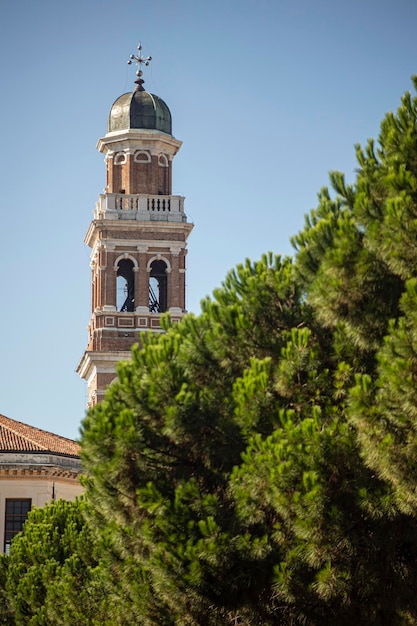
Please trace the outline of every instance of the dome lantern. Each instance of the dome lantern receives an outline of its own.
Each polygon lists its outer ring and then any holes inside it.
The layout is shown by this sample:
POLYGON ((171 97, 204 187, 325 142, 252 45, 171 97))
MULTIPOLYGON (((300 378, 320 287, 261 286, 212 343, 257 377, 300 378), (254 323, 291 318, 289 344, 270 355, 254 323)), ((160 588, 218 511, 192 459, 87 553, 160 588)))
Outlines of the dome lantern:
POLYGON ((142 130, 156 130, 167 134, 172 135, 172 120, 170 110, 164 101, 157 96, 146 91, 143 86, 144 82, 141 67, 143 65, 148 66, 153 57, 149 56, 144 58, 141 54, 142 47, 139 42, 138 49, 138 56, 130 55, 128 62, 129 65, 136 61, 138 67, 136 74, 137 78, 135 82, 137 86, 133 92, 124 94, 117 99, 112 106, 109 115, 107 133, 118 131, 135 129, 142 130))

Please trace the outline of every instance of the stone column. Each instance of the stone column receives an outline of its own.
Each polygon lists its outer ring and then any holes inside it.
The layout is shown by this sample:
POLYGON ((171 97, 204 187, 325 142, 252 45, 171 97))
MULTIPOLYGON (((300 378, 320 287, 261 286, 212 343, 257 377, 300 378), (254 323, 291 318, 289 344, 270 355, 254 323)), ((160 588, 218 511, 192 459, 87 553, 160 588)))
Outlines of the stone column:
POLYGON ((135 274, 135 308, 137 313, 149 313, 149 273, 147 270, 147 253, 146 255, 147 246, 138 246, 138 252, 139 266, 135 274))
POLYGON ((92 294, 91 305, 91 312, 95 312, 94 311, 97 305, 97 281, 96 268, 95 264, 91 263, 91 290, 92 294))
POLYGON ((180 306, 179 299, 179 260, 178 253, 174 253, 171 257, 171 273, 169 278, 169 282, 170 286, 168 297, 169 308, 177 308, 180 306))
POLYGON ((114 193, 114 189, 113 162, 113 154, 111 151, 106 157, 106 164, 107 180, 106 191, 110 193, 114 193))
POLYGON ((123 166, 125 169, 125 194, 131 194, 135 193, 133 188, 134 172, 134 157, 130 150, 129 150, 126 157, 128 162, 123 166))
POLYGON ((114 266, 114 256, 115 258, 114 247, 111 243, 106 246, 106 260, 105 273, 104 298, 102 302, 102 310, 107 311, 116 311, 117 307, 117 298, 116 294, 117 284, 117 270, 114 266))
POLYGON ((175 272, 173 272, 172 268, 166 267, 167 282, 166 305, 166 310, 169 311, 173 306, 173 286, 172 282, 174 278, 175 281, 175 272))
POLYGON ((171 254, 170 260, 172 268, 170 278, 169 311, 177 313, 181 313, 184 308, 183 299, 183 290, 182 285, 184 277, 181 271, 182 249, 178 246, 174 246, 170 248, 171 254))

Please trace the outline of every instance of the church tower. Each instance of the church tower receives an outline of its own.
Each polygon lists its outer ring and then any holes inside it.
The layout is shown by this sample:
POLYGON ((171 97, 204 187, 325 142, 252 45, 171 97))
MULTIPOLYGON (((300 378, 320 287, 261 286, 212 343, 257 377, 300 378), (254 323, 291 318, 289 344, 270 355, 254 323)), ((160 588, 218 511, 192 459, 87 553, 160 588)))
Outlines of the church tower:
POLYGON ((115 378, 115 366, 118 361, 129 359, 131 346, 140 340, 140 331, 161 332, 160 315, 168 311, 173 322, 179 321, 185 312, 185 284, 187 239, 193 227, 187 220, 184 210, 184 197, 172 195, 172 162, 182 143, 173 136, 170 110, 162 99, 146 91, 143 86, 141 66, 149 64, 151 57, 142 57, 140 44, 137 56, 131 55, 129 63, 136 62, 138 67, 135 91, 119 96, 111 107, 106 135, 98 141, 97 149, 105 155, 107 181, 104 193, 100 195, 85 240, 91 251, 92 306, 87 348, 76 370, 88 385, 88 406, 92 406, 102 399, 106 388, 115 378))

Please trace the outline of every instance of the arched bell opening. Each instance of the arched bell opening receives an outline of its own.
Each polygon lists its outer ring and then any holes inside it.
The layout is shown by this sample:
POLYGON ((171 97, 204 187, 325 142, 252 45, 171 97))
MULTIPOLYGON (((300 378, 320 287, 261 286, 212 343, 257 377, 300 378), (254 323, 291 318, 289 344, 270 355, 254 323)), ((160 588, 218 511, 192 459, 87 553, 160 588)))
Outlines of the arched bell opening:
POLYGON ((117 310, 121 312, 134 312, 134 274, 133 269, 134 265, 132 261, 128 259, 121 259, 117 266, 117 310))
POLYGON ((151 263, 150 267, 151 269, 149 283, 149 308, 150 312, 161 313, 167 311, 167 266, 165 262, 161 260, 156 260, 151 263))

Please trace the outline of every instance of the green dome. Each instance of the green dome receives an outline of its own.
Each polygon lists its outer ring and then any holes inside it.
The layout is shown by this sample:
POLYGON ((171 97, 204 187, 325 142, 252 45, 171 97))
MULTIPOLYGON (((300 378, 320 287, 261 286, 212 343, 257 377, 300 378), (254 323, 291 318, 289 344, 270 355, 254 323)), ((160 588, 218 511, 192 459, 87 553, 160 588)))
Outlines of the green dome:
POLYGON ((172 127, 171 114, 167 105, 162 99, 142 89, 138 89, 131 93, 127 93, 119 97, 112 106, 110 111, 108 123, 108 132, 133 129, 147 129, 156 130, 172 135, 172 127))

